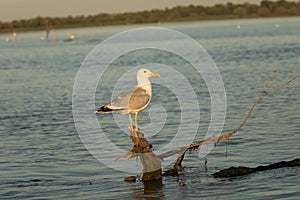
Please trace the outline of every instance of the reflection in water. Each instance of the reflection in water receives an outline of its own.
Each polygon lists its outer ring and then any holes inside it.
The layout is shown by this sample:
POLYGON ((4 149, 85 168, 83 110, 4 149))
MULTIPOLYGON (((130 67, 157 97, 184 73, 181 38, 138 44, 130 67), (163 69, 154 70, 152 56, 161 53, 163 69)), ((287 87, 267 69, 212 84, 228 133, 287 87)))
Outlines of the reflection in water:
POLYGON ((154 181, 147 181, 143 183, 144 185, 144 191, 145 197, 157 197, 155 198, 160 199, 164 196, 163 193, 162 189, 163 187, 162 180, 158 180, 154 181))
POLYGON ((146 181, 141 183, 141 182, 137 184, 132 184, 132 186, 130 189, 132 193, 132 196, 130 196, 134 199, 155 199, 157 200, 164 199, 163 189, 163 185, 162 180, 157 180, 153 181, 146 181), (140 188, 140 185, 141 187, 143 183, 143 188, 140 188))

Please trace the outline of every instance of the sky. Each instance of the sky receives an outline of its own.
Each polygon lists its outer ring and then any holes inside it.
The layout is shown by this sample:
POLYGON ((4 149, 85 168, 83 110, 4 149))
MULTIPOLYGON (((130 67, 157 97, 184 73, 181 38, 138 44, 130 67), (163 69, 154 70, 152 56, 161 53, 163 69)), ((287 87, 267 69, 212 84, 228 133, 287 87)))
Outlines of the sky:
POLYGON ((218 3, 225 3, 229 2, 236 3, 242 3, 246 2, 259 4, 260 0, 189 0, 0 0, 0 21, 7 21, 33 18, 38 16, 47 17, 45 16, 54 17, 56 16, 61 17, 65 17, 69 15, 75 16, 84 15, 84 16, 97 14, 102 13, 117 13, 139 11, 154 9, 163 9, 167 7, 169 8, 180 5, 204 5, 204 6, 217 4, 218 3))

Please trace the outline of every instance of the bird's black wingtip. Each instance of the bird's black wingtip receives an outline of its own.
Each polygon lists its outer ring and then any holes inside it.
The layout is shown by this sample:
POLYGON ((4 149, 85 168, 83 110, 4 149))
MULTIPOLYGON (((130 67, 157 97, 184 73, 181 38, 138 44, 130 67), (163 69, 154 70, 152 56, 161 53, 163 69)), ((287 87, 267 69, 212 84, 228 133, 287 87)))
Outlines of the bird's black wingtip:
POLYGON ((112 109, 109 108, 105 106, 103 106, 99 108, 95 111, 96 113, 105 114, 112 112, 112 109))

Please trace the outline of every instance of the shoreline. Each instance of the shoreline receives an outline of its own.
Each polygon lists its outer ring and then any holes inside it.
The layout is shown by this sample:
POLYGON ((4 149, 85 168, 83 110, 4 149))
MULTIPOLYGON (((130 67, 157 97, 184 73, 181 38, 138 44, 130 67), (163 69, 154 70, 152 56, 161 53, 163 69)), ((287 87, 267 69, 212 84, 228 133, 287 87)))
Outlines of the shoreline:
MULTIPOLYGON (((279 19, 296 18, 300 18, 300 16, 280 16, 260 17, 256 16, 257 17, 232 18, 234 17, 228 18, 224 18, 222 17, 218 18, 200 19, 188 19, 190 20, 184 19, 180 20, 152 22, 146 23, 135 23, 127 24, 121 23, 102 25, 79 25, 71 26, 73 25, 68 26, 64 26, 58 27, 55 28, 56 31, 61 30, 88 28, 99 28, 103 27, 108 28, 106 27, 127 26, 136 26, 155 25, 159 25, 175 23, 196 22, 212 22, 214 21, 219 22, 224 21, 245 20, 250 20, 273 19, 279 19)), ((3 31, 0 31, 0 36, 10 34, 14 32, 20 33, 35 32, 41 32, 46 31, 46 29, 34 28, 29 28, 27 29, 19 29, 3 31)))

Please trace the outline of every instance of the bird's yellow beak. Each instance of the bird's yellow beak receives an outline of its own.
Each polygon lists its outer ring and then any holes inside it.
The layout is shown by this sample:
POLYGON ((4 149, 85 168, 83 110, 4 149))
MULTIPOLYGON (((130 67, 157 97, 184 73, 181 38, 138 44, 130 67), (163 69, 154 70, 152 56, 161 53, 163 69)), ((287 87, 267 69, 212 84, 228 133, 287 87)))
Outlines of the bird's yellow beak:
POLYGON ((156 73, 151 73, 150 76, 159 77, 160 77, 160 74, 156 73))

